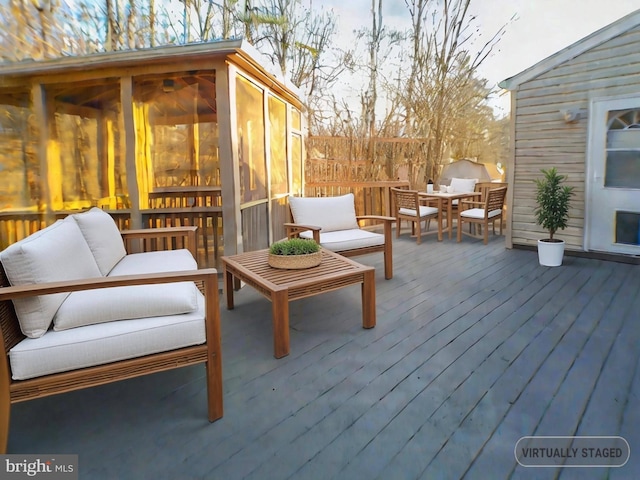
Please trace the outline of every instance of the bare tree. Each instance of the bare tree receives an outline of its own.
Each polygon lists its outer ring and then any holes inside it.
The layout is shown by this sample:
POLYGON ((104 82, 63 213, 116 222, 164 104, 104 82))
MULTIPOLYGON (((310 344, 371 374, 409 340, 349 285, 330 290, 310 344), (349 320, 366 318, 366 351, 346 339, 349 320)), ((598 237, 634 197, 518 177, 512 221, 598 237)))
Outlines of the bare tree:
POLYGON ((427 139, 427 162, 424 166, 424 181, 436 177, 444 160, 453 154, 469 153, 469 150, 459 149, 465 142, 460 142, 454 147, 457 138, 478 136, 478 126, 483 124, 479 117, 486 121, 492 121, 492 112, 485 104, 489 92, 484 82, 477 78, 477 69, 491 51, 502 33, 502 28, 488 41, 473 53, 471 46, 473 18, 468 11, 472 0, 415 0, 406 2, 412 19, 411 37, 413 44, 410 68, 404 89, 397 89, 402 99, 398 102, 404 108, 405 131, 427 139))
POLYGON ((261 24, 257 30, 259 40, 255 45, 268 55, 274 64, 278 66, 280 72, 302 91, 307 115, 307 123, 310 129, 314 130, 322 115, 320 111, 324 106, 319 92, 328 90, 337 80, 343 65, 331 65, 326 62, 327 53, 336 30, 336 21, 332 11, 312 10, 311 1, 308 8, 299 0, 263 0, 260 12, 271 15, 272 20, 261 24))

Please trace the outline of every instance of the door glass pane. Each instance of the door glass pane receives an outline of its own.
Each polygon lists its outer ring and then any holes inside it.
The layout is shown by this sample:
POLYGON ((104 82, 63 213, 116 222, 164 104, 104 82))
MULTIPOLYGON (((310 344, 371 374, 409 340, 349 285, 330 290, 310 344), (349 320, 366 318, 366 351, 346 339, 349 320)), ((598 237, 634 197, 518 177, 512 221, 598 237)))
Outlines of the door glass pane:
POLYGON ((619 187, 640 189, 640 152, 634 151, 612 151, 607 153, 607 162, 605 174, 605 187, 619 187))
POLYGON ((610 111, 608 117, 608 126, 606 148, 605 187, 612 187, 640 189, 640 108, 610 111))
POLYGON ((616 243, 636 245, 640 244, 640 213, 636 212, 630 212, 618 211, 616 214, 616 240, 615 238, 616 243))

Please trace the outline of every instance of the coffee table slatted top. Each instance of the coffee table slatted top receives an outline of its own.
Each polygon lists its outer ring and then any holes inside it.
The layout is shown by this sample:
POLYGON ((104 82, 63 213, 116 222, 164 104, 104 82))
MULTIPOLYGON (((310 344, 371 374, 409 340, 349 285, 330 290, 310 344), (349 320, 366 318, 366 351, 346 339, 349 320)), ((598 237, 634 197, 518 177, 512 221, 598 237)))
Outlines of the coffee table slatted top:
POLYGON ((291 270, 272 268, 268 263, 268 250, 263 250, 244 253, 239 255, 224 257, 223 260, 241 275, 242 279, 267 296, 272 292, 288 288, 288 296, 290 300, 316 295, 321 292, 335 290, 358 282, 358 279, 362 279, 363 272, 374 269, 322 248, 322 261, 319 266, 298 270, 291 270))

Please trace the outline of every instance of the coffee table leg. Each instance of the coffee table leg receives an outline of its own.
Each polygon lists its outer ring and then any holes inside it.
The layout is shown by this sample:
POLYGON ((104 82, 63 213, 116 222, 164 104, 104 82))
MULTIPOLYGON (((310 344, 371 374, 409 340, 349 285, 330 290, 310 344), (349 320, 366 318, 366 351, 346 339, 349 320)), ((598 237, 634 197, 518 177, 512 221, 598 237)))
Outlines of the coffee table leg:
POLYGON ((289 324, 289 313, 288 290, 282 289, 272 293, 272 308, 273 324, 274 346, 274 355, 277 359, 288 355, 290 351, 289 324))
POLYGON ((226 303, 229 310, 234 308, 234 296, 233 292, 234 288, 234 278, 232 273, 225 267, 224 269, 225 283, 224 287, 226 296, 226 303))
POLYGON ((373 328, 376 324, 376 310, 375 287, 375 270, 371 269, 363 273, 362 294, 363 327, 364 328, 373 328))

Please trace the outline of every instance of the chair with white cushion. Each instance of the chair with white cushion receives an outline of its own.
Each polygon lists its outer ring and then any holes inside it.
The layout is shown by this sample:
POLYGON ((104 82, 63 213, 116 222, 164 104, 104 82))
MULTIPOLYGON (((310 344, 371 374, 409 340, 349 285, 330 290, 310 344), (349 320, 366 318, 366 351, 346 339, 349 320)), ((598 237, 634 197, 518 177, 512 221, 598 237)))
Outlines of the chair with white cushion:
POLYGON ((493 232, 495 236, 495 222, 500 219, 500 235, 502 235, 502 219, 504 200, 506 195, 507 187, 501 187, 487 191, 487 196, 484 202, 480 202, 463 200, 460 203, 458 214, 458 220, 457 241, 460 242, 463 234, 471 236, 475 238, 480 238, 473 229, 469 232, 464 232, 464 223, 468 223, 471 228, 479 225, 483 227, 483 237, 484 244, 488 244, 488 227, 490 223, 493 225, 493 232))
POLYGON ((324 248, 348 257, 376 252, 384 252, 385 279, 391 279, 393 274, 391 229, 394 218, 374 215, 356 216, 354 195, 350 193, 345 195, 333 197, 289 197, 289 204, 293 222, 284 224, 288 238, 295 237, 312 238, 324 248), (377 233, 360 227, 359 221, 368 221, 372 223, 381 223, 383 227, 383 233, 377 233))
MULTIPOLYGON (((476 178, 462 178, 452 177, 449 186, 453 188, 453 193, 473 192, 475 191, 477 180, 476 178)), ((452 210, 452 219, 446 218, 447 224, 457 218, 458 212, 458 204, 460 200, 456 199, 451 200, 452 210)), ((447 209, 443 207, 442 214, 443 218, 447 216, 447 209)))
POLYGON ((411 223, 411 235, 417 237, 417 244, 421 244, 422 228, 422 222, 424 221, 428 230, 429 220, 434 219, 439 220, 439 212, 438 208, 429 206, 421 205, 418 191, 414 190, 391 188, 395 207, 396 221, 396 237, 400 237, 401 225, 402 219, 411 223))

